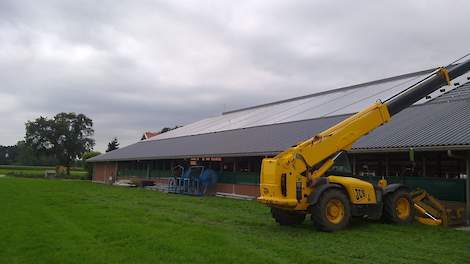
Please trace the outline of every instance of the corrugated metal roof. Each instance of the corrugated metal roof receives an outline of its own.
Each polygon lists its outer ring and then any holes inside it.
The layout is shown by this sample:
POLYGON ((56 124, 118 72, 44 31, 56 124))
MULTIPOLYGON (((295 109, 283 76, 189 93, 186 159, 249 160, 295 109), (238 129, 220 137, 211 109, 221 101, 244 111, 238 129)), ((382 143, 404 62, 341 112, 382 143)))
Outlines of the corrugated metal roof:
POLYGON ((301 141, 306 139, 340 121, 348 116, 340 116, 270 125, 205 134, 149 141, 142 141, 123 148, 100 155, 89 160, 90 161, 129 160, 158 159, 211 156, 215 157, 232 156, 246 156, 271 155, 279 152, 301 141))
POLYGON ((374 150, 408 149, 412 147, 416 149, 422 148, 444 146, 455 146, 470 145, 470 101, 466 100, 461 100, 457 101, 452 101, 426 104, 409 108, 394 116, 390 123, 378 128, 358 141, 354 146, 355 151, 365 150, 369 151, 374 150))
MULTIPOLYGON (((287 122, 278 119, 276 123, 262 122, 268 113, 272 118, 282 114, 287 116, 291 113, 301 114, 296 106, 299 102, 303 104, 310 105, 311 100, 323 100, 326 108, 334 104, 324 99, 338 96, 345 97, 343 101, 345 109, 349 109, 351 96, 359 91, 352 87, 349 95, 343 94, 349 90, 344 88, 339 95, 337 92, 325 93, 318 97, 314 95, 257 108, 251 108, 196 122, 183 128, 197 130, 197 133, 186 132, 173 134, 166 137, 142 141, 131 145, 93 158, 88 161, 94 162, 103 161, 156 159, 213 156, 242 156, 273 155, 312 136, 337 123, 349 116, 352 112, 335 111, 319 117, 306 120, 307 114, 301 117, 305 120, 291 120, 287 122), (234 120, 239 126, 226 125, 226 115, 233 115, 230 120, 234 120), (259 122, 257 126, 250 126, 242 121, 248 119, 255 124, 259 122), (290 112, 292 107, 298 110, 290 112), (335 116, 330 113, 341 113, 335 116), (219 128, 211 130, 207 127, 219 128), (213 131, 202 133, 200 131, 213 131)), ((375 130, 357 142, 354 146, 353 151, 372 151, 406 149, 410 147, 421 148, 444 146, 461 146, 470 145, 470 84, 465 84, 456 89, 452 87, 447 87, 448 92, 444 93, 437 91, 433 94, 433 100, 422 100, 425 104, 415 105, 401 112, 394 117, 391 122, 375 130)), ((315 109, 322 108, 317 104, 315 109)), ((365 89, 371 94, 371 89, 365 89)), ((168 134, 179 129, 162 134, 168 134)), ((401 85, 401 89, 407 88, 401 85)), ((362 96, 359 100, 366 98, 362 96)))

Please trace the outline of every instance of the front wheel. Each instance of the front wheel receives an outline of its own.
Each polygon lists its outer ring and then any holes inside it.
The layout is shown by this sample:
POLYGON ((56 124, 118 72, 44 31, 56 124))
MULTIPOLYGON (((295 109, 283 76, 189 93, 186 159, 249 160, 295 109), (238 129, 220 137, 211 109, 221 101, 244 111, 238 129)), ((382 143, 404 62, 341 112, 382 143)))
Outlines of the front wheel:
POLYGON ((276 222, 283 226, 290 225, 298 225, 302 223, 305 219, 306 214, 297 212, 284 210, 276 208, 271 208, 271 213, 276 222))
POLYGON ((349 223, 351 216, 351 211, 350 204, 348 198, 344 192, 338 189, 331 189, 324 192, 317 203, 311 207, 311 214, 312 220, 316 228, 322 231, 331 232, 341 229, 345 228, 349 223))
POLYGON ((385 197, 384 212, 384 216, 386 221, 398 224, 407 224, 411 223, 414 219, 415 212, 412 200, 409 192, 405 189, 399 189, 394 192, 389 194, 385 197))

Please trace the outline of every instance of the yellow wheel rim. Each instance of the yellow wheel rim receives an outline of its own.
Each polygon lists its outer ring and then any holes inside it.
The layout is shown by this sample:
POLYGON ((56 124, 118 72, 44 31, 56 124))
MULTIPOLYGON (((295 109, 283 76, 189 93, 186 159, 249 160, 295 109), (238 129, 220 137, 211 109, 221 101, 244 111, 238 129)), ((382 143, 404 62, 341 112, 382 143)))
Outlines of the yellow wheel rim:
POLYGON ((345 212, 343 203, 340 200, 336 199, 331 199, 326 205, 326 216, 329 222, 333 223, 334 224, 338 224, 343 220, 344 216, 344 212, 345 212))
POLYGON ((402 197, 397 200, 396 211, 398 218, 405 220, 409 217, 411 209, 410 207, 410 203, 408 199, 404 197, 402 197))

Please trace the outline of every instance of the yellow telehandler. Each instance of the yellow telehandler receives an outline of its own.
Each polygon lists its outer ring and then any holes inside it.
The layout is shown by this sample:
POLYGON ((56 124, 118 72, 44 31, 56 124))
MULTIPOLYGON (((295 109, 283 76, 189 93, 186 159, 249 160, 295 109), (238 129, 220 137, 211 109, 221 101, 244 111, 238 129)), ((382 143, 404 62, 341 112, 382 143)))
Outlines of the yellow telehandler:
POLYGON ((462 75, 470 70, 470 59, 461 63, 439 68, 421 81, 383 102, 379 101, 330 128, 297 145, 286 150, 274 157, 263 159, 260 178, 260 195, 258 201, 269 206, 274 219, 281 225, 293 225, 302 223, 309 213, 314 224, 321 231, 334 231, 346 227, 350 221, 351 217, 366 217, 372 219, 381 219, 400 224, 406 224, 412 222, 415 214, 415 210, 409 188, 401 184, 388 184, 383 180, 377 185, 355 178, 330 173, 333 166, 338 166, 341 160, 347 160, 344 156, 356 141, 376 128, 388 122, 391 117, 444 85, 450 85, 451 80, 462 75))

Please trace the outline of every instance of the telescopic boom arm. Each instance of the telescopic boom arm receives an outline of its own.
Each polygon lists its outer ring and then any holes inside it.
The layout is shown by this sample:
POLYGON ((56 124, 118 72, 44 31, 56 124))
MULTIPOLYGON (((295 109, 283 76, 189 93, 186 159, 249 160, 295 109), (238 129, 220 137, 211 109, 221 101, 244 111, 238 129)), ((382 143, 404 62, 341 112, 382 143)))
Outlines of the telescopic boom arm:
POLYGON ((389 121, 391 116, 396 114, 443 86, 449 84, 451 80, 469 71, 470 69, 470 60, 466 61, 450 68, 451 69, 440 68, 423 81, 409 88, 408 90, 393 97, 384 103, 380 102, 376 102, 367 108, 330 128, 296 146, 281 153, 275 157, 283 159, 286 155, 298 159, 300 158, 309 168, 315 165, 341 150, 349 150, 355 142, 363 136, 378 127, 389 121))

